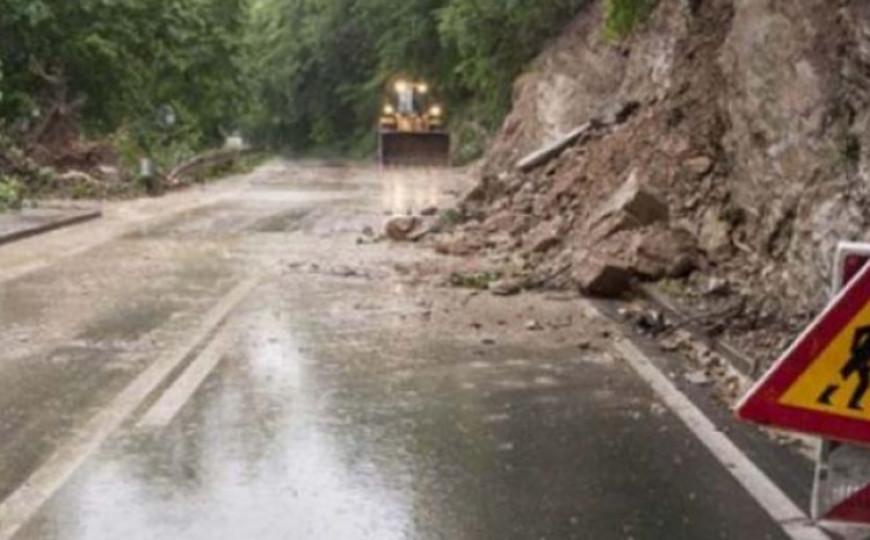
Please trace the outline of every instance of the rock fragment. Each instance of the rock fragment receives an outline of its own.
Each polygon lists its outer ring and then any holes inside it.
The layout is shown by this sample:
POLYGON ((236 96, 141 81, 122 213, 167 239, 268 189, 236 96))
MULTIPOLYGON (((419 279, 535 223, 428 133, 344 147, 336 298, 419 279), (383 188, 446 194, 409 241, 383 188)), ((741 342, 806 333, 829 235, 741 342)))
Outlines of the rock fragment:
POLYGON ((699 237, 700 247, 713 259, 727 258, 733 251, 732 247, 731 236, 732 226, 726 221, 719 216, 720 212, 714 208, 710 208, 705 212, 700 226, 699 237))
POLYGON ((481 250, 484 246, 484 239, 479 235, 459 232, 439 238, 435 245, 436 252, 443 255, 462 256, 466 256, 471 255, 481 250))
POLYGON ((650 189, 645 183, 639 171, 635 169, 626 181, 604 204, 601 210, 593 221, 593 227, 603 223, 607 223, 607 235, 626 230, 669 221, 670 215, 667 203, 650 189))
POLYGON ((526 280, 518 278, 506 278, 489 283, 489 291, 496 296, 511 296, 520 293, 525 286, 526 280))
POLYGON ((621 296, 631 288, 631 275, 624 267, 595 256, 587 256, 577 261, 574 265, 572 278, 581 291, 588 295, 609 298, 613 298, 621 296))
POLYGON ((697 177, 701 177, 706 175, 712 171, 715 163, 710 157, 702 155, 688 159, 682 164, 691 174, 697 177))
POLYGON ((682 229, 653 229, 638 238, 636 242, 632 264, 632 270, 642 277, 655 280, 665 277, 674 278, 684 277, 698 267, 698 248, 697 241, 691 233, 682 229))
POLYGON ((401 216, 389 219, 384 226, 385 235, 391 240, 397 242, 404 242, 409 241, 412 234, 421 224, 421 220, 414 216, 401 216))
POLYGON ((704 371, 693 371, 695 372, 686 373, 684 376, 685 380, 691 384, 698 386, 706 386, 712 384, 713 382, 712 378, 704 371))
POLYGON ((543 330, 543 326, 536 320, 530 320, 526 322, 525 326, 526 330, 531 331, 539 331, 543 330))

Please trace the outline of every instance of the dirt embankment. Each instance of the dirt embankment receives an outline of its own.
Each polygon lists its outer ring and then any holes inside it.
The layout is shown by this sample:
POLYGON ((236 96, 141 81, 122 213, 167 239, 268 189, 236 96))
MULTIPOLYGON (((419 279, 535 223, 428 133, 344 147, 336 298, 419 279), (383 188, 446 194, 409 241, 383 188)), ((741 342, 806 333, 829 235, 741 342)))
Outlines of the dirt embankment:
POLYGON ((627 278, 665 282, 669 291, 709 319, 712 331, 723 333, 747 351, 769 359, 825 301, 833 248, 838 240, 866 240, 870 216, 864 211, 870 196, 870 108, 870 6, 854 1, 758 2, 754 0, 661 0, 649 20, 623 43, 609 43, 602 34, 601 1, 593 1, 516 84, 514 108, 487 157, 480 184, 462 204, 464 221, 453 234, 436 239, 438 249, 445 253, 485 255, 524 282, 612 295, 621 291, 627 278), (564 151, 541 165, 517 169, 518 159, 581 126, 586 127, 564 151))

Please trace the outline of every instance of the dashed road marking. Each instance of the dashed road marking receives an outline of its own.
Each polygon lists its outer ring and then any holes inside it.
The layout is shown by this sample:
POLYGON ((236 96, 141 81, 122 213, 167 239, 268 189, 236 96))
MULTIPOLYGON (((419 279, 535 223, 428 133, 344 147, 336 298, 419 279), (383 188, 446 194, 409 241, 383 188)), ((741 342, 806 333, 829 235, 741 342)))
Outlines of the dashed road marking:
POLYGON ((137 427, 141 429, 156 429, 168 426, 194 394, 222 359, 230 340, 230 332, 223 327, 209 344, 162 395, 137 423, 137 427))
POLYGON ((72 436, 70 441, 58 449, 11 494, 0 505, 0 540, 11 540, 36 514, 47 501, 57 492, 76 471, 156 390, 160 388, 186 358, 205 342, 239 304, 244 301, 259 283, 259 279, 253 278, 241 283, 224 296, 214 308, 208 312, 192 339, 183 346, 161 357, 135 379, 106 407, 94 416, 72 436))

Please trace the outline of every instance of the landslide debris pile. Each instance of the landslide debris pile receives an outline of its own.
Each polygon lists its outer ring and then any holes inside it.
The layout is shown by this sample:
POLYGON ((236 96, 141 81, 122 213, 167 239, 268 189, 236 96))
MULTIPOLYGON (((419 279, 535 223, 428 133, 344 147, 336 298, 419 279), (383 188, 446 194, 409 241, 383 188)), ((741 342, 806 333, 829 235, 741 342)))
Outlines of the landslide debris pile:
POLYGON ((589 294, 616 296, 628 290, 629 280, 664 281, 667 290, 708 321, 711 331, 727 334, 738 346, 769 359, 827 299, 830 265, 836 241, 867 239, 870 122, 870 4, 854 1, 759 2, 752 0, 660 1, 648 20, 628 38, 616 44, 603 35, 602 2, 594 0, 516 84, 513 108, 482 167, 480 184, 461 202, 462 224, 433 240, 439 252, 461 256, 483 256, 498 263, 518 283, 581 289, 589 294), (522 158, 549 144, 550 148, 527 159, 522 158), (551 145, 561 138, 568 143, 564 149, 551 145))
POLYGON ((120 195, 131 190, 130 185, 123 182, 117 154, 110 143, 99 141, 88 141, 80 134, 78 120, 54 108, 39 125, 25 133, 16 132, 15 137, 5 132, 0 124, 0 182, 19 191, 19 196, 49 196, 75 198, 120 195))

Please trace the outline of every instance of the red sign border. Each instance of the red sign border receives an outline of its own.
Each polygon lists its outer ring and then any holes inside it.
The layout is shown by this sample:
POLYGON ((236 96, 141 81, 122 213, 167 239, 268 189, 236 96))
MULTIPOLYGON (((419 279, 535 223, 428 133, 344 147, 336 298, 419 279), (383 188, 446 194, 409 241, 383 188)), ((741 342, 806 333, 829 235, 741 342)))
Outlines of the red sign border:
POLYGON ((840 332, 870 301, 870 265, 867 265, 858 275, 815 320, 766 374, 748 393, 736 407, 736 414, 740 419, 786 430, 823 436, 830 439, 870 446, 870 417, 866 421, 779 404, 779 400, 808 368, 817 357, 836 337, 840 332))
POLYGON ((844 523, 861 524, 865 524, 870 523, 870 505, 867 504, 870 499, 870 485, 861 490, 849 496, 833 507, 822 519, 822 521, 835 521, 844 523))

